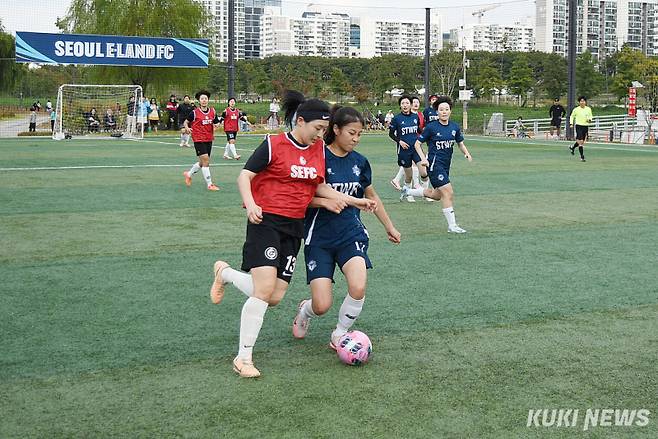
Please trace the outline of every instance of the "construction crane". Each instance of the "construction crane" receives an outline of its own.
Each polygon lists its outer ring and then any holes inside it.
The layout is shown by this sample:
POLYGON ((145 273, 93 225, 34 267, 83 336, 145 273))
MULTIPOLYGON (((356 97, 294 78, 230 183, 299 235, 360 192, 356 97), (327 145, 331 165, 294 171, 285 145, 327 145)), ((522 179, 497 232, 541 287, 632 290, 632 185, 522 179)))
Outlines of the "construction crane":
POLYGON ((499 4, 494 4, 490 5, 475 11, 472 14, 472 16, 477 16, 478 20, 478 24, 481 24, 482 18, 483 17, 485 12, 489 11, 498 7, 502 5, 499 4))

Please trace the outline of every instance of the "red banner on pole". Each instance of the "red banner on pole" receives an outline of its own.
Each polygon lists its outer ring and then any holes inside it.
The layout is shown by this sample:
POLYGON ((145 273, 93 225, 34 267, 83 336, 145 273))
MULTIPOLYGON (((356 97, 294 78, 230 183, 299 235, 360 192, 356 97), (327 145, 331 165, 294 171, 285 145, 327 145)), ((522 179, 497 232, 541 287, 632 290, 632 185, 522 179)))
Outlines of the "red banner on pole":
POLYGON ((630 87, 629 90, 628 112, 628 117, 636 117, 637 113, 636 100, 637 95, 637 91, 635 87, 630 87))

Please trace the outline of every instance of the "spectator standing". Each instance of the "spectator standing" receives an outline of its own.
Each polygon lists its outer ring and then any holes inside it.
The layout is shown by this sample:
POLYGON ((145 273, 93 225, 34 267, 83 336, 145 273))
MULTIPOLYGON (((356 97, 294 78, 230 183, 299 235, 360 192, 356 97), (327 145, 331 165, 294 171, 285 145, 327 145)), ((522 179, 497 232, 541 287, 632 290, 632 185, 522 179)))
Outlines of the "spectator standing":
POLYGON ((558 139, 560 135, 562 119, 566 114, 564 107, 560 103, 560 99, 555 97, 553 105, 549 108, 549 115, 551 118, 550 133, 552 138, 554 135, 556 129, 558 139))
POLYGON ((133 137, 135 133, 136 129, 136 104, 134 96, 130 96, 129 100, 127 104, 126 129, 126 135, 129 137, 133 137))
POLYGON ((189 95, 185 95, 182 103, 178 105, 177 114, 178 126, 181 126, 181 136, 180 147, 190 147, 189 141, 190 139, 190 134, 185 131, 184 125, 184 121, 188 118, 189 114, 193 112, 195 108, 194 104, 191 100, 189 95))
POLYGON ((148 117, 150 128, 157 133, 158 129, 158 125, 160 120, 159 111, 159 107, 155 98, 151 98, 149 106, 149 110, 148 117))
POLYGON ((30 109, 29 128, 29 132, 36 132, 36 126, 37 114, 36 116, 37 107, 33 105, 30 109))
POLYGON ((172 129, 173 124, 173 129, 178 130, 178 122, 177 113, 178 105, 176 95, 172 94, 169 99, 166 105, 167 115, 167 119, 166 124, 167 130, 172 129))

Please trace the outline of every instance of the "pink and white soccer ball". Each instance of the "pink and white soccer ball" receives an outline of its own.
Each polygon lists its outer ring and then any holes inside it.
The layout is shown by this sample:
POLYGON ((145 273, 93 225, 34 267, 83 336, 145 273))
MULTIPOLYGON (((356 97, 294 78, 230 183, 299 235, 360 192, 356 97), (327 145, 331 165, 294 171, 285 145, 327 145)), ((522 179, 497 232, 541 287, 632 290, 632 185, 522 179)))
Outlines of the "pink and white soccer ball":
POLYGON ((350 331, 343 335, 339 340, 336 352, 340 360, 347 365, 357 366, 367 362, 372 352, 372 344, 369 338, 365 333, 358 331, 350 331))

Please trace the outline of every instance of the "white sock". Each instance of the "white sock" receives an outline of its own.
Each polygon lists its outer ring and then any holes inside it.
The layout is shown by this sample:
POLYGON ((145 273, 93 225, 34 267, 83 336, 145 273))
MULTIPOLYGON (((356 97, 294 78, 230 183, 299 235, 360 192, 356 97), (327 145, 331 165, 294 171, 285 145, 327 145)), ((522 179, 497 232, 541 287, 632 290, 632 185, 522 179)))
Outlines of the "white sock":
POLYGON ((225 282, 233 284, 234 286, 242 292, 248 297, 253 297, 253 280, 250 274, 239 271, 229 267, 222 270, 222 277, 225 282))
POLYGON ((181 137, 180 135, 181 140, 181 144, 184 143, 185 143, 185 137, 186 135, 182 133, 181 132, 181 137))
POLYGON ((397 174, 394 179, 394 181, 400 182, 403 179, 404 175, 404 169, 403 167, 399 167, 399 170, 397 174))
POLYGON ((238 154, 237 153, 236 149, 235 144, 229 144, 229 147, 231 152, 233 156, 233 157, 237 157, 238 154))
POLYGON ((420 183, 421 183, 421 187, 425 188, 425 189, 429 188, 429 176, 428 176, 423 179, 424 178, 421 178, 420 183))
POLYGON ((212 180, 209 167, 203 167, 201 168, 203 176, 206 181, 206 182, 209 187, 212 183, 212 180))
POLYGON ((227 157, 229 156, 230 144, 228 143, 226 143, 225 147, 224 156, 227 157))
POLYGON ((299 311, 300 317, 304 320, 306 320, 313 317, 317 317, 317 315, 313 312, 312 307, 312 300, 307 300, 304 304, 299 311))
POLYGON ((412 166, 412 181, 415 187, 416 185, 416 187, 420 186, 419 179, 419 171, 417 167, 416 166, 412 166))
POLYGON ((453 207, 449 207, 447 208, 443 208, 442 210, 445 217, 448 223, 448 227, 453 227, 457 225, 454 211, 453 207))
POLYGON ((190 136, 190 134, 185 134, 184 137, 185 140, 184 141, 185 144, 189 144, 190 136))
POLYGON ((365 298, 360 300, 356 300, 347 294, 339 310, 338 323, 336 328, 335 335, 343 334, 348 331, 360 314, 364 303, 365 298))
POLYGON ((422 187, 418 187, 414 189, 407 189, 407 194, 416 197, 420 197, 424 196, 424 190, 426 190, 422 187))
POLYGON ((268 303, 255 297, 249 297, 243 306, 241 315, 240 330, 240 340, 239 344, 238 357, 243 360, 251 361, 252 357, 253 348, 258 337, 268 305, 268 303))
POLYGON ((188 172, 189 175, 191 176, 200 170, 201 168, 198 162, 193 165, 192 166, 188 172))

